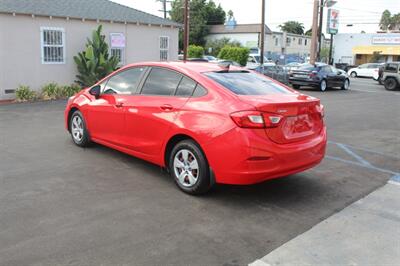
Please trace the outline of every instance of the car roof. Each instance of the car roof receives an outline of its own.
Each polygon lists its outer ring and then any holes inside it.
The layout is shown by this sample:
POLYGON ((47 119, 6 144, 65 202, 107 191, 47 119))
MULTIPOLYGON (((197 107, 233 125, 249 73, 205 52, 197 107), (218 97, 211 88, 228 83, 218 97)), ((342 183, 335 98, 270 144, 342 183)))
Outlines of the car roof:
MULTIPOLYGON (((224 69, 224 68, 217 63, 201 62, 185 61, 187 62, 181 61, 170 61, 168 62, 141 62, 127 65, 123 68, 128 68, 134 66, 143 66, 164 67, 171 68, 185 72, 197 72, 195 73, 211 72, 220 71, 224 69)), ((244 68, 239 67, 231 65, 229 69, 236 70, 243 70, 244 68)))

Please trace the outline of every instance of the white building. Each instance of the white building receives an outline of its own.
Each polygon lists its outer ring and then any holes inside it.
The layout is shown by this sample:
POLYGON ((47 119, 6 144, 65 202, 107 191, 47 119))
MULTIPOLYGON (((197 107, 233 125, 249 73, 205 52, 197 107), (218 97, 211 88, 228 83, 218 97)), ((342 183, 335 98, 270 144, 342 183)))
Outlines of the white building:
POLYGON ((77 69, 73 57, 86 48, 85 44, 92 33, 99 25, 103 25, 103 32, 110 47, 110 53, 118 55, 121 60, 121 65, 141 61, 178 60, 178 35, 180 24, 105 0, 0 0, 0 99, 15 98, 15 89, 20 85, 27 85, 38 91, 46 83, 55 82, 61 85, 68 85, 74 82, 77 69))
POLYGON ((355 34, 338 34, 334 36, 334 63, 347 63, 351 65, 358 65, 374 61, 387 62, 396 61, 400 61, 400 33, 384 33, 368 34, 359 33, 355 34))

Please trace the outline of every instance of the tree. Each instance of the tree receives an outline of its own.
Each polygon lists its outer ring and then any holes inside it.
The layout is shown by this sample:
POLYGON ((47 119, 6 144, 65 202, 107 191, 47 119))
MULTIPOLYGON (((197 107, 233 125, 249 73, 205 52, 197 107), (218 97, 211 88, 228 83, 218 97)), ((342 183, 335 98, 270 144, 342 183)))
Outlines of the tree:
POLYGON ((380 22, 380 29, 385 31, 392 30, 399 30, 400 28, 400 13, 392 15, 390 11, 389 10, 385 10, 382 14, 380 22))
POLYGON ((78 71, 79 74, 75 76, 79 79, 76 82, 82 86, 85 87, 91 86, 112 72, 117 69, 117 66, 119 62, 118 58, 114 56, 109 57, 108 49, 108 45, 105 41, 105 36, 101 34, 102 26, 103 25, 99 25, 97 29, 92 32, 92 39, 87 39, 86 49, 78 54, 77 56, 74 56, 74 60, 77 65, 78 71))
POLYGON ((221 49, 226 46, 237 47, 241 47, 241 46, 240 42, 236 41, 231 41, 231 39, 224 37, 224 38, 212 40, 207 40, 205 48, 206 48, 206 51, 209 51, 211 47, 212 49, 210 54, 217 57, 221 49))
POLYGON ((387 31, 389 29, 391 22, 391 12, 389 10, 385 10, 382 14, 380 22, 380 29, 383 30, 387 31))
MULTIPOLYGON (((190 10, 190 21, 189 40, 191 44, 199 45, 204 46, 205 42, 205 37, 208 33, 208 25, 223 24, 225 23, 226 16, 225 12, 220 5, 216 6, 215 2, 212 0, 190 0, 189 4, 190 10)), ((179 23, 183 23, 184 13, 183 7, 185 2, 182 0, 174 0, 171 4, 171 19, 179 23)), ((179 35, 179 46, 181 50, 183 47, 183 32, 181 31, 179 35)))
POLYGON ((308 30, 305 32, 306 37, 307 36, 312 36, 312 28, 308 30))
POLYGON ((304 26, 302 23, 295 21, 288 21, 284 23, 283 24, 278 26, 282 31, 289 33, 297 34, 302 35, 304 34, 304 26))

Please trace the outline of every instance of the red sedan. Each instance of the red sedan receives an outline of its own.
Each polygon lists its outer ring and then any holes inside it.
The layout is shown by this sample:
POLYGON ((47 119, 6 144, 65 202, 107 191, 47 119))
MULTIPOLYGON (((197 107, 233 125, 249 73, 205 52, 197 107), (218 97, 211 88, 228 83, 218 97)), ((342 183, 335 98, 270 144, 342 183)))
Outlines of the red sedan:
POLYGON ((264 76, 238 67, 225 67, 210 63, 188 62, 173 62, 165 63, 156 62, 131 64, 114 72, 90 88, 84 90, 69 99, 65 111, 65 125, 77 146, 86 146, 92 141, 143 159, 166 168, 170 172, 179 188, 187 193, 196 194, 207 192, 215 183, 234 184, 252 184, 306 170, 318 164, 324 157, 327 139, 325 126, 323 121, 324 111, 319 99, 302 94, 264 76))

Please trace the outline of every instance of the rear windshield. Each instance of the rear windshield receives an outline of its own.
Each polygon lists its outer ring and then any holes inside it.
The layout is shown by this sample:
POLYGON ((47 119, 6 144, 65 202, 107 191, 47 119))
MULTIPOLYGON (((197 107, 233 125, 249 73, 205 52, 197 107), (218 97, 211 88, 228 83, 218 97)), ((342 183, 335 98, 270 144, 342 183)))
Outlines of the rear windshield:
POLYGON ((205 75, 218 83, 236 94, 241 95, 257 95, 280 94, 286 94, 291 92, 283 86, 278 84, 273 81, 258 74, 250 72, 232 72, 210 72, 204 73, 205 75))
POLYGON ((314 65, 308 64, 300 66, 299 70, 303 70, 312 71, 317 69, 314 65))

